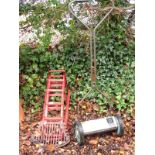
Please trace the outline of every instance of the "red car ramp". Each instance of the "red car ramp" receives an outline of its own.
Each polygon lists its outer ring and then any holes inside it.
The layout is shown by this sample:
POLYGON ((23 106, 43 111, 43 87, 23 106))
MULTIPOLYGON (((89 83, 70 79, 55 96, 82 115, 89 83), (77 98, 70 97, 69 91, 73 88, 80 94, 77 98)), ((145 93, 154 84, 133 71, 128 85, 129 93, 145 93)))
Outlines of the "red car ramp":
POLYGON ((39 123, 39 127, 37 132, 38 133, 33 136, 36 143, 37 142, 47 144, 52 144, 56 146, 57 147, 61 147, 65 145, 70 142, 70 137, 67 130, 68 115, 70 100, 70 91, 68 88, 67 90, 66 74, 64 70, 50 70, 49 73, 47 81, 47 88, 46 88, 44 105, 43 114, 43 118, 41 122, 39 123))

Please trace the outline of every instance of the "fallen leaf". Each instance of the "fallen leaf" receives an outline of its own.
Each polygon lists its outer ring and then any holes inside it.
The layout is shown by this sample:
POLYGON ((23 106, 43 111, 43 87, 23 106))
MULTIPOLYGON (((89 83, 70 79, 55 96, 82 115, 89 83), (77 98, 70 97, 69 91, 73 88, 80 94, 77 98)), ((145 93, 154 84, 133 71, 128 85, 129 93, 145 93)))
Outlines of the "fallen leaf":
POLYGON ((89 144, 96 145, 97 145, 99 141, 98 138, 97 139, 93 139, 89 141, 89 144))
POLYGON ((51 152, 53 152, 55 150, 55 146, 52 144, 48 144, 46 147, 46 151, 51 152))
POLYGON ((37 144, 35 145, 37 149, 38 148, 40 147, 40 144, 37 144))
POLYGON ((111 150, 111 155, 116 155, 117 151, 113 150, 111 150))
POLYGON ((86 109, 87 108, 84 104, 82 107, 82 109, 86 109))
POLYGON ((124 149, 127 150, 129 150, 130 149, 127 143, 124 144, 124 149))
POLYGON ((119 154, 121 155, 125 155, 125 151, 119 151, 119 154))
POLYGON ((39 153, 43 154, 44 150, 43 148, 39 148, 38 153, 39 153))
POLYGON ((61 148, 60 151, 60 153, 64 152, 64 149, 61 148))
POLYGON ((94 104, 93 107, 93 108, 95 111, 99 111, 100 108, 99 105, 94 104))
POLYGON ((23 137, 25 136, 21 137, 21 140, 26 140, 28 137, 27 136, 23 137))
POLYGON ((32 143, 29 141, 24 141, 23 145, 24 144, 28 146, 32 143))
POLYGON ((38 137, 42 135, 41 134, 39 131, 35 131, 34 136, 38 137))
POLYGON ((38 125, 38 122, 33 122, 35 123, 32 123, 31 127, 34 127, 38 125))

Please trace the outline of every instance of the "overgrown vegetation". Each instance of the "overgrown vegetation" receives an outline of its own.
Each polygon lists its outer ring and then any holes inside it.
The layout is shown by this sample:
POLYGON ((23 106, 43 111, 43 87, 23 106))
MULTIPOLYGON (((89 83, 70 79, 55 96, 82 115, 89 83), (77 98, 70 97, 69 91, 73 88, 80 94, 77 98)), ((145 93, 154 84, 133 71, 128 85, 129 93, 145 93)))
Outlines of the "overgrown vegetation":
MULTIPOLYGON (((51 1, 47 4, 27 5, 20 6, 20 15, 31 12, 31 14, 24 23, 19 23, 22 28, 24 25, 31 26, 38 32, 39 43, 34 47, 24 44, 20 45, 20 97, 25 100, 25 109, 31 107, 33 113, 43 106, 44 94, 48 70, 53 69, 65 69, 67 73, 67 79, 69 87, 72 91, 71 98, 71 104, 73 108, 77 103, 77 101, 87 92, 90 85, 90 66, 89 43, 89 36, 87 31, 79 28, 80 23, 75 24, 74 20, 70 21, 71 27, 67 28, 62 20, 61 20, 64 14, 67 10, 67 4, 61 4, 51 1), (65 36, 63 40, 54 48, 49 47, 50 39, 54 34, 50 32, 51 25, 65 36), (39 29, 43 21, 45 25, 44 30, 44 34, 41 38, 39 35, 39 29), (55 4, 55 7, 51 7, 51 4, 55 4)), ((100 113, 109 107, 119 110, 126 110, 130 113, 133 109, 134 105, 134 40, 129 33, 128 21, 123 14, 112 13, 102 25, 97 33, 97 84, 100 89, 104 91, 105 97, 95 91, 88 99, 93 102, 95 102, 100 105, 100 113)))

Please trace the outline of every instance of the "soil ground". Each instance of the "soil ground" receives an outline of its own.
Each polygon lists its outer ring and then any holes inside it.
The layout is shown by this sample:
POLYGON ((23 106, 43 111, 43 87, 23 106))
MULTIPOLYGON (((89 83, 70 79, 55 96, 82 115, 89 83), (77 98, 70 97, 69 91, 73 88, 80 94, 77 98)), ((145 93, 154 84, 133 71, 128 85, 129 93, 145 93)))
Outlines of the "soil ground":
POLYGON ((42 111, 37 112, 36 114, 32 114, 29 112, 26 113, 26 121, 21 124, 20 125, 20 147, 19 149, 20 155, 134 155, 135 139, 135 126, 134 111, 130 114, 126 114, 126 112, 125 111, 119 112, 112 109, 107 111, 108 112, 100 113, 94 110, 94 104, 90 103, 85 103, 80 109, 80 113, 78 116, 77 111, 78 110, 71 110, 69 113, 69 119, 68 128, 70 135, 70 143, 69 143, 65 146, 61 148, 54 148, 54 146, 49 144, 34 144, 30 139, 35 129, 36 124, 41 120, 42 116, 42 111), (75 120, 84 121, 92 119, 104 117, 110 115, 119 115, 122 117, 124 124, 124 134, 122 137, 118 137, 115 132, 111 133, 104 134, 89 136, 85 137, 85 143, 83 146, 79 146, 76 141, 74 137, 73 124, 75 120))

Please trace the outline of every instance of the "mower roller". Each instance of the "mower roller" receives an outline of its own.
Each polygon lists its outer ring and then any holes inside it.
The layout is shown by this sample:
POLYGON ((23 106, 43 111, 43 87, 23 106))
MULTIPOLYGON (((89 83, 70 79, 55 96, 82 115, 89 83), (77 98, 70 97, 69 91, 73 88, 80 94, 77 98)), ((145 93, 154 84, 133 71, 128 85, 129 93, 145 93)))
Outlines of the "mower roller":
POLYGON ((91 120, 83 122, 76 121, 74 124, 75 132, 75 137, 79 145, 83 145, 85 141, 85 136, 90 135, 96 134, 105 133, 113 131, 113 132, 115 131, 118 136, 122 136, 124 132, 123 124, 122 120, 120 116, 107 116, 107 117, 95 119, 96 120, 91 120))

